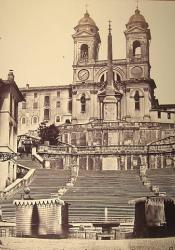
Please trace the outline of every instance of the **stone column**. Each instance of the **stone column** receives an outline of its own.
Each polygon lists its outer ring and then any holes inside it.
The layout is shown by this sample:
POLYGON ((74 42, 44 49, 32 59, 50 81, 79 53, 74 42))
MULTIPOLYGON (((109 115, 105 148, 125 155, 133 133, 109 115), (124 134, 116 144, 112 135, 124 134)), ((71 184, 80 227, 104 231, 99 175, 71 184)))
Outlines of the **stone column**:
POLYGON ((89 156, 87 154, 86 159, 86 170, 88 170, 88 160, 89 156))
POLYGON ((127 170, 127 158, 128 158, 126 154, 125 159, 125 170, 127 170))
POLYGON ((120 158, 121 157, 117 156, 117 162, 118 170, 121 170, 120 158))
POLYGON ((161 155, 161 168, 162 168, 166 167, 164 165, 164 155, 161 155))
POLYGON ((155 169, 159 168, 158 167, 158 155, 155 155, 154 157, 155 169))
POLYGON ((133 170, 133 155, 131 155, 131 170, 133 170))
POLYGON ((69 131, 67 134, 68 144, 71 144, 71 137, 69 131))
POLYGON ((49 160, 45 160, 44 164, 44 168, 49 169, 50 169, 50 161, 49 160))
POLYGON ((79 167, 79 154, 77 157, 77 164, 79 167))

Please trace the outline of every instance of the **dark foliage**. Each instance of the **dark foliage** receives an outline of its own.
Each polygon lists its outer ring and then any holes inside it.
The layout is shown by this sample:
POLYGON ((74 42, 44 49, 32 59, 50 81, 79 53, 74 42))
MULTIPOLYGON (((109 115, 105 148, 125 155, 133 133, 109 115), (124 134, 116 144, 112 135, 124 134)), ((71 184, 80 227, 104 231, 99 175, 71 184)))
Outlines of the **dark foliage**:
POLYGON ((46 141, 49 141, 49 144, 52 145, 57 145, 57 138, 59 134, 59 130, 58 127, 53 124, 49 125, 51 126, 46 126, 46 124, 44 123, 42 123, 39 125, 38 134, 41 139, 40 143, 43 144, 45 140, 46 141))

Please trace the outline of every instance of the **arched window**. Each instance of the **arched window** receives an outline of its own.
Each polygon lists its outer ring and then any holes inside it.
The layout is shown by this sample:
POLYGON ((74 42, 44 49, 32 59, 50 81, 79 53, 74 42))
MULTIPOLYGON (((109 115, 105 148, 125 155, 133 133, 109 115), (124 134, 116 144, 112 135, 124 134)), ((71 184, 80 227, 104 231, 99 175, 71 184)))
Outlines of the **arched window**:
POLYGON ((48 121, 50 118, 50 112, 48 108, 45 108, 44 111, 44 121, 48 121))
POLYGON ((121 78, 119 74, 117 74, 117 81, 120 82, 121 82, 121 78))
POLYGON ((66 119, 65 122, 66 124, 70 124, 71 123, 70 119, 66 119))
POLYGON ((55 119, 56 124, 57 123, 61 121, 60 116, 58 114, 55 119))
POLYGON ((37 124, 38 122, 38 117, 37 116, 33 116, 32 118, 32 122, 33 124, 37 124))
POLYGON ((139 41, 134 41, 133 44, 133 56, 136 57, 140 57, 141 55, 141 46, 139 41))
POLYGON ((81 47, 81 59, 88 59, 88 45, 86 44, 82 44, 81 47))
POLYGON ((86 112, 86 100, 85 95, 84 93, 81 97, 80 101, 81 103, 81 112, 84 112, 82 113, 86 112))
MULTIPOLYGON (((117 72, 113 71, 113 81, 121 82, 121 78, 119 74, 117 72)), ((100 78, 100 82, 105 82, 107 78, 107 72, 105 73, 103 73, 100 78)))
POLYGON ((137 89, 134 96, 135 104, 135 110, 140 110, 140 99, 139 92, 137 89))
POLYGON ((21 119, 21 124, 25 124, 26 123, 26 119, 27 118, 23 117, 21 119))
POLYGON ((104 74, 103 74, 100 79, 100 82, 104 82, 104 74))

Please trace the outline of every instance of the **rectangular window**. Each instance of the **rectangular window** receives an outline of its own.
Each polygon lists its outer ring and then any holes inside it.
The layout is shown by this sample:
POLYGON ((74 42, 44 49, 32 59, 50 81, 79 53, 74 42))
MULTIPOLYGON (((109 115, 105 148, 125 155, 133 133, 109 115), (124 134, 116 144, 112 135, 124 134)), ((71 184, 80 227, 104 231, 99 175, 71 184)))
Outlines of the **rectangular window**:
POLYGON ((50 106, 50 97, 49 96, 45 96, 44 101, 44 105, 46 106, 50 106))
POLYGON ((68 110, 71 114, 72 110, 72 103, 71 99, 68 103, 68 110))
POLYGON ((26 109, 26 102, 22 102, 22 109, 26 109))
POLYGON ((0 96, 0 111, 2 109, 3 103, 4 102, 3 97, 0 96))
POLYGON ((135 101, 135 110, 140 110, 140 102, 139 101, 135 101))
POLYGON ((60 116, 56 116, 56 121, 57 123, 60 122, 60 116))
POLYGON ((10 94, 10 113, 12 116, 13 103, 13 98, 11 92, 10 94))
POLYGON ((50 115, 49 112, 50 114, 49 110, 50 109, 44 109, 44 120, 47 121, 49 120, 50 115))
POLYGON ((14 117, 17 122, 18 114, 18 104, 17 100, 15 100, 14 105, 14 117))
POLYGON ((67 143, 68 143, 68 134, 65 134, 64 142, 67 143))
POLYGON ((59 108, 60 108, 61 104, 60 101, 57 101, 56 103, 56 107, 59 108))
POLYGON ((72 89, 69 89, 69 98, 72 98, 72 89))
POLYGON ((37 109, 38 107, 38 102, 34 102, 33 105, 33 109, 37 109))
POLYGON ((57 91, 57 97, 60 97, 60 91, 57 91))
POLYGON ((167 114, 167 118, 170 119, 171 119, 171 113, 168 112, 167 114))
POLYGON ((161 117, 161 113, 162 112, 158 111, 158 116, 159 120, 161 117))
POLYGON ((86 112, 86 107, 84 103, 81 105, 81 111, 82 113, 86 112))
POLYGON ((37 98, 38 94, 37 96, 37 93, 34 93, 34 98, 37 98))

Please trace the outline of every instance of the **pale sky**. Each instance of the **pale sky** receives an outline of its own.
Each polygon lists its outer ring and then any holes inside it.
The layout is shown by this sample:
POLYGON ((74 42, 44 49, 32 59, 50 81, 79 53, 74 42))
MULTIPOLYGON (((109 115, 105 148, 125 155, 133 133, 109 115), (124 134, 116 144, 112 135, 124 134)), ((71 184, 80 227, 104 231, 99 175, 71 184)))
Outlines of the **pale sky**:
MULTIPOLYGON (((128 21, 130 16, 134 13, 136 6, 136 0, 0 0, 0 78, 6 79, 9 69, 14 69, 15 79, 19 87, 23 87, 28 83, 32 86, 38 86, 64 84, 68 84, 72 83, 73 43, 72 35, 74 32, 74 28, 85 12, 85 5, 88 4, 88 11, 98 27, 101 39, 101 43, 99 59, 107 59, 107 42, 108 22, 109 18, 112 22, 113 50, 113 59, 125 58, 126 54, 126 43, 124 33, 125 25, 128 21)), ((175 22, 175 1, 161 1, 139 0, 139 8, 149 25, 151 32, 152 39, 150 47, 151 75, 157 85, 156 96, 161 104, 168 103, 175 103, 175 79, 174 75, 175 71, 175 30, 174 26, 175 22)))

